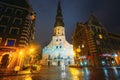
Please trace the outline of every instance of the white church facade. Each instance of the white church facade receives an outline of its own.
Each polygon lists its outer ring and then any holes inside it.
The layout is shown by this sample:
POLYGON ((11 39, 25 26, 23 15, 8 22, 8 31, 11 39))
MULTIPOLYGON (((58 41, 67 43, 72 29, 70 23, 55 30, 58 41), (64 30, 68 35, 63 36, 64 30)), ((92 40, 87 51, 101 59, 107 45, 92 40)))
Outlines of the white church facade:
POLYGON ((54 34, 51 41, 48 45, 43 48, 42 53, 42 64, 45 65, 57 65, 59 66, 63 64, 66 65, 74 64, 74 59, 73 46, 67 42, 65 35, 65 29, 63 21, 63 17, 61 12, 62 12, 60 4, 60 0, 58 3, 58 5, 56 19, 56 21, 54 27, 54 34))

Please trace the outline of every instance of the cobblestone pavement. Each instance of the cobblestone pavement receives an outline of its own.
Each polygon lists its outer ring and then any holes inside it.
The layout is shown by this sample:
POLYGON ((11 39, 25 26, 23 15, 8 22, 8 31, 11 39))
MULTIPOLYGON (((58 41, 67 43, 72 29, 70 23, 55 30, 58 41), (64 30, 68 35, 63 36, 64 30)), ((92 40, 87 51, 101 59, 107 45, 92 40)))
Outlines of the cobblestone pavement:
POLYGON ((49 66, 51 67, 45 66, 43 67, 42 67, 40 71, 35 71, 32 73, 17 74, 15 75, 16 74, 12 75, 14 74, 9 75, 5 75, 1 76, 0 74, 0 80, 120 80, 120 68, 113 68, 115 67, 107 68, 96 68, 98 69, 83 67, 85 68, 73 68, 65 67, 67 68, 61 67, 63 68, 59 67, 57 67, 49 66))

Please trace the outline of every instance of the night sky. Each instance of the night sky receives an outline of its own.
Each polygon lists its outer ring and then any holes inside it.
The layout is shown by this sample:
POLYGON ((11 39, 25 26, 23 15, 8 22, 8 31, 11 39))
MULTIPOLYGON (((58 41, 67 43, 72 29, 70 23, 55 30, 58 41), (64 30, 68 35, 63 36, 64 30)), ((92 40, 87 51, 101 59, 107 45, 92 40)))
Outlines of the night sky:
MULTIPOLYGON (((76 23, 79 22, 86 22, 91 14, 92 13, 94 13, 102 23, 107 29, 109 31, 115 33, 120 33, 120 0, 61 0, 61 5, 63 17, 64 25, 65 23, 66 37, 67 41, 71 43, 72 42, 71 39, 72 34, 75 28, 76 23)), ((35 39, 42 47, 49 44, 48 43, 51 41, 53 35, 53 31, 57 9, 58 0, 30 0, 30 4, 31 4, 33 8, 36 13, 36 30, 35 39)))

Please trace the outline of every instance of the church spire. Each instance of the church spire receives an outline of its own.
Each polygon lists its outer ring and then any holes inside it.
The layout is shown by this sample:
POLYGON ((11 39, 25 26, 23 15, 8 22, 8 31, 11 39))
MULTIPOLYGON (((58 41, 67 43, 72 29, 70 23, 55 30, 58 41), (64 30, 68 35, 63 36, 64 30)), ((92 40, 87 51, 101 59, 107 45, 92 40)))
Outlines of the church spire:
POLYGON ((60 0, 58 2, 57 12, 56 19, 54 26, 54 27, 59 26, 64 26, 62 13, 61 5, 60 0))

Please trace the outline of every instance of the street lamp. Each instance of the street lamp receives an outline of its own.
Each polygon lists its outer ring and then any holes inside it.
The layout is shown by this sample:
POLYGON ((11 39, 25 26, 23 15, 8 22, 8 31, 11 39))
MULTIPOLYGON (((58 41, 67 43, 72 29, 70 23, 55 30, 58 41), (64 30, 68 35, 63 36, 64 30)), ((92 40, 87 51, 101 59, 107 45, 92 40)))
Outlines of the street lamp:
POLYGON ((23 53, 24 52, 20 51, 19 54, 22 55, 23 53))
POLYGON ((30 72, 32 72, 32 66, 34 62, 34 56, 33 51, 34 53, 34 48, 30 48, 30 72))
POLYGON ((78 46, 77 51, 78 53, 81 52, 80 46, 78 46))
POLYGON ((33 48, 30 48, 30 51, 31 53, 35 51, 34 50, 33 48))

